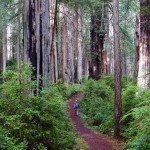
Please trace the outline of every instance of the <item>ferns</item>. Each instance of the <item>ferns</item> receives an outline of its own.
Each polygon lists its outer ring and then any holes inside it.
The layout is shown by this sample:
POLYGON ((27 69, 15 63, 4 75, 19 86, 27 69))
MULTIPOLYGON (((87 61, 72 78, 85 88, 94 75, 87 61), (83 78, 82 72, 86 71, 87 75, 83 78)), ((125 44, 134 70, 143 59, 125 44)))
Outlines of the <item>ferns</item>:
POLYGON ((132 109, 130 106, 130 113, 128 113, 124 116, 123 121, 127 121, 125 122, 129 124, 125 126, 124 125, 125 130, 123 134, 125 137, 129 139, 127 144, 128 148, 128 149, 137 150, 145 150, 150 149, 150 142, 149 144, 150 138, 150 91, 145 91, 141 93, 140 93, 137 95, 135 94, 132 100, 132 101, 135 100, 137 101, 134 101, 134 105, 132 105, 132 109))

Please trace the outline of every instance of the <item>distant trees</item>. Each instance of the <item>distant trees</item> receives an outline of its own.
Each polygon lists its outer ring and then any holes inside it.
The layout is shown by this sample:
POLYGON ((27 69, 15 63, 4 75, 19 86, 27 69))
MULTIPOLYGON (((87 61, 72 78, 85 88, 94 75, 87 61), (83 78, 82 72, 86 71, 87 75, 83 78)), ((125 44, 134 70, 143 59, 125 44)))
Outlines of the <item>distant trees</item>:
MULTIPOLYGON (((87 3, 73 1, 71 0, 63 3, 57 0, 43 0, 35 1, 31 0, 27 1, 17 0, 16 3, 12 1, 1 1, 1 7, 4 6, 9 10, 4 16, 4 10, 1 9, 0 14, 5 22, 1 21, 0 25, 1 35, 1 52, 0 56, 3 60, 0 66, 1 70, 6 70, 6 65, 7 55, 11 53, 10 57, 18 60, 18 69, 21 62, 22 61, 30 62, 34 69, 32 78, 37 79, 37 84, 46 87, 47 85, 47 80, 53 83, 60 79, 67 83, 82 82, 82 75, 95 79, 99 79, 102 74, 113 74, 114 66, 114 53, 113 49, 114 45, 112 41, 114 35, 112 31, 112 3, 109 1, 94 1, 87 3), (10 41, 10 50, 8 50, 8 54, 6 54, 7 44, 10 41), (6 33, 8 26, 10 29, 10 39, 6 33), (39 76, 44 79, 41 84, 39 76), (14 6, 14 10, 10 8, 14 6)), ((122 53, 121 57, 122 61, 122 74, 128 78, 132 77, 134 58, 134 36, 133 34, 134 30, 133 26, 135 22, 134 11, 131 7, 133 1, 130 2, 125 0, 120 5, 120 15, 122 16, 120 20, 120 37, 121 41, 120 46, 122 53), (126 14, 122 13, 126 10, 126 14)), ((137 53, 136 58, 136 76, 139 86, 148 86, 149 78, 147 75, 149 68, 149 46, 149 30, 147 26, 149 18, 149 11, 148 11, 149 2, 141 0, 141 11, 139 28, 136 33, 137 37, 137 44, 139 44, 136 49, 137 53)))
POLYGON ((0 47, 0 70, 1 70, 0 72, 5 71, 6 71, 7 68, 6 63, 9 59, 16 59, 17 53, 16 54, 17 46, 17 37, 18 37, 16 33, 17 33, 19 29, 18 28, 17 23, 18 23, 17 19, 18 13, 18 6, 19 6, 17 1, 9 0, 5 0, 7 1, 0 0, 0 19, 1 17, 0 24, 0 42, 1 40, 0 47))

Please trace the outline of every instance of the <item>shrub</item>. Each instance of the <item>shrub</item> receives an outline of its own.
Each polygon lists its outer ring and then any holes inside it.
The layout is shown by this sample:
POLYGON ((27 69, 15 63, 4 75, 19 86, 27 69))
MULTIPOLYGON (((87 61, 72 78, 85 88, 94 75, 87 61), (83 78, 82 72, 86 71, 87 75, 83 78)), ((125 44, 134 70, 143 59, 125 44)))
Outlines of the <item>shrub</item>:
POLYGON ((84 91, 83 90, 83 85, 79 84, 73 84, 71 85, 67 85, 66 94, 67 97, 69 97, 73 94, 80 92, 84 91))
POLYGON ((139 100, 136 95, 138 92, 138 87, 135 85, 131 83, 129 83, 129 85, 128 83, 122 91, 122 99, 123 113, 124 114, 126 113, 136 106, 139 102, 139 100))
POLYGON ((16 70, 17 68, 17 61, 13 59, 9 59, 11 60, 7 60, 6 64, 7 68, 7 70, 16 70))
POLYGON ((112 86, 110 82, 107 82, 107 79, 96 81, 95 81, 91 79, 84 81, 84 86, 85 98, 81 101, 80 102, 81 107, 80 107, 82 112, 84 115, 84 117, 90 126, 93 126, 98 130, 103 133, 107 133, 111 132, 113 125, 113 92, 111 86, 112 86), (108 121, 109 118, 109 123, 108 121))
POLYGON ((150 138, 150 129, 149 131, 150 123, 150 103, 150 92, 148 91, 147 91, 143 93, 138 93, 140 94, 136 95, 137 99, 140 101, 140 104, 136 105, 137 106, 133 108, 130 113, 126 114, 123 119, 125 119, 129 117, 132 117, 132 119, 129 123, 129 126, 127 126, 125 131, 123 135, 129 139, 127 145, 128 145, 128 149, 135 150, 145 150, 150 149, 150 142, 149 144, 150 138))
POLYGON ((72 130, 72 126, 68 118, 66 104, 64 100, 63 93, 58 85, 63 83, 59 83, 52 85, 46 89, 41 91, 40 96, 36 96, 31 93, 35 90, 35 81, 31 81, 27 76, 31 76, 32 71, 31 70, 31 66, 25 65, 21 71, 22 72, 18 73, 11 71, 6 72, 3 76, 3 84, 0 85, 0 95, 1 93, 0 102, 0 149, 10 149, 12 150, 19 149, 23 150, 28 149, 44 150, 49 149, 70 149, 74 146, 75 142, 75 136, 72 130))

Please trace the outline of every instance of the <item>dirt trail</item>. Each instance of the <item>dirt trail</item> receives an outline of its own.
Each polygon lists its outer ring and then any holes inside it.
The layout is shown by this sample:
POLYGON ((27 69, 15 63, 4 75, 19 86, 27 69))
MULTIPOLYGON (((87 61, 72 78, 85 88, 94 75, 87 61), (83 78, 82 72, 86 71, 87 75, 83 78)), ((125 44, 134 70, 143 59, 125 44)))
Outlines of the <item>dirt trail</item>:
POLYGON ((113 150, 112 146, 102 137, 101 136, 94 133, 89 129, 85 127, 84 126, 83 120, 78 116, 75 115, 74 108, 73 109, 74 102, 75 100, 83 97, 83 94, 76 94, 78 95, 73 95, 70 100, 69 105, 70 106, 69 110, 70 116, 72 120, 72 121, 74 124, 76 129, 79 133, 82 138, 88 143, 90 150, 113 150))

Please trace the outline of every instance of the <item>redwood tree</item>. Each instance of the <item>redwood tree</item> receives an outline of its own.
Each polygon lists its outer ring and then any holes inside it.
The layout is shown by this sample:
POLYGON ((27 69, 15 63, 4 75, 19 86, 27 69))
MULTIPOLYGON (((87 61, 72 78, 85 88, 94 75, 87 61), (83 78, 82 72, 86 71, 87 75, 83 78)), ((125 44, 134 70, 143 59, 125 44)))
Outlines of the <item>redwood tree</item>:
POLYGON ((104 22, 103 24, 104 17, 103 12, 104 14, 103 10, 103 6, 102 5, 98 7, 97 10, 93 10, 92 14, 91 15, 91 30, 90 28, 91 36, 91 55, 90 72, 90 77, 92 77, 94 79, 98 80, 100 76, 103 72, 103 58, 102 54, 104 41, 105 34, 104 29, 104 22))
MULTIPOLYGON (((3 69, 3 56, 2 45, 2 41, 0 41, 0 73, 2 73, 3 69)), ((0 31, 0 39, 2 39, 2 33, 0 31)))
POLYGON ((150 81, 150 77, 149 73, 150 69, 150 1, 148 0, 140 0, 140 28, 139 45, 139 52, 137 50, 137 53, 139 53, 139 58, 138 71, 138 79, 137 81, 139 86, 143 88, 149 88, 150 81))
MULTIPOLYGON (((24 55, 25 61, 30 62, 34 68, 33 73, 32 79, 38 79, 39 74, 44 79, 43 82, 43 86, 47 88, 48 78, 52 77, 49 70, 51 70, 49 65, 50 43, 50 0, 38 0, 40 1, 30 0, 28 1, 24 0, 24 55)), ((39 79, 37 82, 37 85, 39 85, 39 79)))
POLYGON ((114 120, 115 118, 114 127, 114 136, 118 138, 120 135, 120 122, 122 114, 122 109, 121 92, 121 55, 119 37, 119 10, 118 6, 119 8, 118 0, 113 0, 113 20, 114 24, 113 22, 114 34, 114 53, 115 63, 114 61, 115 69, 115 89, 114 106, 114 120))

